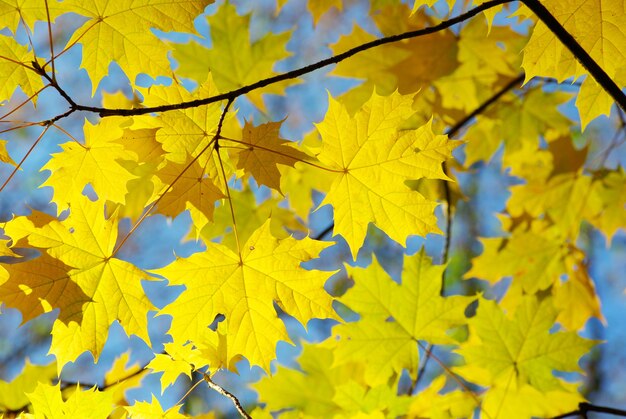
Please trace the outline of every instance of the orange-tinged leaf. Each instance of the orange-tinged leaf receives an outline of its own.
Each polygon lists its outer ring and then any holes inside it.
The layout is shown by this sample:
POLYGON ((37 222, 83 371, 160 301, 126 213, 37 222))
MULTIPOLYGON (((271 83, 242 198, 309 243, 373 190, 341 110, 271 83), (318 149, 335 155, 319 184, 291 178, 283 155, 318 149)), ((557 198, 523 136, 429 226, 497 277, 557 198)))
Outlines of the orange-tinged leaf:
POLYGON ((83 196, 82 199, 72 202, 70 216, 61 222, 55 220, 40 228, 33 230, 28 237, 29 243, 33 246, 44 248, 49 255, 74 268, 69 274, 72 281, 78 284, 91 301, 83 305, 83 317, 80 323, 72 321, 66 324, 57 320, 53 326, 51 352, 56 355, 60 370, 67 362, 75 360, 83 351, 90 350, 96 359, 105 343, 109 327, 113 321, 118 320, 127 333, 137 335, 148 342, 147 323, 147 312, 153 308, 145 295, 140 281, 148 278, 143 272, 128 262, 112 257, 117 237, 117 221, 114 217, 104 219, 104 206, 102 202, 92 202, 83 196))
POLYGON ((317 24, 322 16, 328 12, 333 8, 339 11, 343 11, 343 0, 309 0, 307 3, 307 7, 311 14, 312 15, 314 24, 317 24))
POLYGON ((241 145, 247 149, 237 152, 237 168, 252 175, 257 182, 279 191, 281 174, 278 169, 277 164, 294 166, 296 162, 311 159, 308 155, 296 149, 292 142, 279 138, 279 130, 282 122, 271 122, 254 127, 250 122, 246 122, 243 131, 241 145))
POLYGON ((242 354, 253 364, 268 370, 270 361, 275 357, 275 348, 279 340, 289 340, 285 328, 275 312, 273 301, 304 325, 312 318, 335 318, 331 304, 332 300, 323 287, 324 283, 333 272, 310 271, 303 269, 299 264, 317 256, 329 243, 318 242, 310 239, 296 240, 290 237, 280 240, 271 236, 269 222, 265 222, 242 247, 240 255, 220 244, 208 242, 206 251, 176 261, 169 265, 154 272, 167 278, 171 284, 184 284, 187 288, 178 299, 164 308, 161 313, 173 316, 170 333, 175 340, 192 341, 202 345, 208 327, 218 314, 223 314, 229 323, 226 334, 228 359, 242 354))
POLYGON ((600 302, 593 281, 589 276, 586 266, 576 266, 569 270, 568 275, 568 279, 565 283, 557 282, 553 290, 554 300, 554 306, 559 312, 557 321, 569 330, 579 330, 583 329, 588 320, 592 317, 596 317, 604 322, 600 307, 600 302))
POLYGON ((436 204, 409 188, 403 181, 422 178, 449 179, 443 172, 441 165, 449 157, 456 143, 447 140, 446 136, 433 134, 430 122, 416 130, 400 130, 399 126, 413 113, 411 106, 412 97, 395 93, 385 98, 374 93, 371 98, 355 116, 351 117, 343 106, 331 99, 329 109, 323 121, 316 126, 323 139, 323 148, 318 157, 322 164, 336 173, 333 183, 321 206, 328 204, 333 205, 335 221, 335 234, 340 234, 347 241, 354 258, 364 241, 369 223, 373 223, 398 243, 404 244, 409 235, 415 234, 424 236, 429 233, 439 233, 434 212, 436 204))
POLYGON ((207 218, 207 220, 212 220, 215 206, 215 201, 224 197, 224 195, 208 176, 202 166, 196 161, 183 173, 188 164, 179 164, 172 162, 168 162, 157 174, 163 185, 160 190, 164 192, 169 185, 174 185, 163 196, 159 201, 157 205, 158 211, 163 214, 174 218, 187 209, 193 208, 197 210, 207 218))
POLYGON ((23 322, 29 321, 42 314, 55 309, 60 309, 58 319, 65 323, 72 321, 81 323, 83 304, 91 301, 76 282, 71 279, 72 268, 60 260, 54 258, 44 252, 40 256, 23 262, 6 264, 2 264, 8 273, 8 280, 0 286, 0 300, 9 307, 20 309, 23 322))
POLYGON ((340 300, 361 316, 359 321, 337 325, 333 330, 341 337, 336 353, 336 363, 359 360, 366 362, 365 381, 372 386, 385 383, 393 373, 399 374, 406 368, 412 376, 417 373, 418 361, 418 353, 417 340, 423 340, 436 344, 448 344, 456 342, 446 333, 451 327, 464 324, 466 320, 464 311, 473 298, 457 296, 445 297, 440 296, 444 265, 434 266, 423 251, 414 256, 406 256, 403 263, 402 284, 395 283, 374 258, 372 265, 366 269, 350 269, 349 273, 355 284, 340 300))

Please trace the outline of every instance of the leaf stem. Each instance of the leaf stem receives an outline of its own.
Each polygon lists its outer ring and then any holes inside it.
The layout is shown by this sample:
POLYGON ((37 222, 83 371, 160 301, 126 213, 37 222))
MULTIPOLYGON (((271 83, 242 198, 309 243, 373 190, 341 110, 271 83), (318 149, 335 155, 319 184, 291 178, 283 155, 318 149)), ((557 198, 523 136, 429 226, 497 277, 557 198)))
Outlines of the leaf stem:
POLYGON ((229 141, 244 145, 248 147, 242 149, 257 148, 269 152, 294 160, 294 161, 303 163, 319 169, 331 172, 340 173, 344 173, 344 171, 335 169, 328 168, 302 159, 296 158, 280 151, 265 147, 257 144, 253 144, 247 143, 241 140, 233 139, 222 136, 219 138, 229 141))

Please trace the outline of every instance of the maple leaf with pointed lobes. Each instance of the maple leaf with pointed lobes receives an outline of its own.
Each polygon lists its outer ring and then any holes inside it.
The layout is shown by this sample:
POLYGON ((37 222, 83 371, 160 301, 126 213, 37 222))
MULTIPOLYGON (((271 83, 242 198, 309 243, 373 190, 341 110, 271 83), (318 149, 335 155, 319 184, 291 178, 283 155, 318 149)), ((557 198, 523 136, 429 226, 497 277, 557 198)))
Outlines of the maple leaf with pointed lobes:
POLYGON ((48 11, 46 11, 46 6, 44 2, 28 0, 0 0, 0 29, 7 27, 14 33, 17 31, 18 26, 22 23, 26 25, 32 30, 36 21, 48 21, 48 13, 53 23, 56 17, 65 11, 61 5, 57 0, 47 0, 48 11))
POLYGON ((5 411, 10 410, 20 410, 30 402, 26 394, 32 392, 40 381, 46 381, 56 379, 56 367, 53 363, 43 366, 31 364, 29 360, 26 360, 24 368, 20 374, 10 381, 5 381, 0 378, 0 409, 5 411))
POLYGON ((89 390, 81 390, 79 384, 76 385, 74 393, 65 400, 61 391, 60 382, 54 385, 39 382, 35 390, 27 395, 31 402, 35 418, 49 418, 68 419, 75 418, 106 419, 113 409, 112 393, 105 391, 99 391, 94 388, 89 390))
POLYGON ((400 130, 399 126, 413 114, 412 106, 413 98, 395 93, 385 98, 374 93, 361 110, 351 117, 343 106, 331 98, 329 109, 323 121, 316 125, 323 139, 323 150, 318 156, 321 163, 336 174, 333 184, 320 206, 329 204, 333 206, 335 221, 335 234, 340 234, 347 242, 354 259, 365 238, 369 222, 373 223, 398 243, 404 244, 408 236, 414 234, 424 236, 429 233, 440 233, 434 211, 437 204, 409 188, 404 182, 411 179, 425 178, 450 180, 442 170, 442 162, 449 158, 457 142, 447 140, 446 136, 434 134, 430 122, 416 130, 400 130))
POLYGON ((170 217, 174 218, 187 209, 200 211, 206 218, 206 222, 213 219, 213 214, 215 206, 215 201, 225 196, 221 191, 206 174, 202 166, 196 161, 185 171, 187 164, 178 164, 173 162, 169 162, 156 173, 164 186, 160 189, 164 192, 169 185, 173 185, 161 198, 157 205, 159 212, 170 217))
MULTIPOLYGON (((43 87, 42 77, 34 71, 30 70, 31 63, 35 58, 33 52, 10 37, 0 34, 0 103, 4 102, 10 99, 18 85, 29 98, 32 95, 43 87)), ((4 158, 0 158, 0 161, 8 162, 4 158)), ((33 103, 36 103, 36 95, 33 99, 33 103)))
POLYGON ((394 282, 374 257, 372 264, 366 269, 350 268, 348 272, 355 284, 340 300, 361 316, 359 321, 337 325, 333 330, 342 340, 336 351, 336 363, 358 360, 366 361, 365 380, 372 386, 385 383, 393 373, 400 374, 404 368, 411 374, 416 374, 418 365, 418 353, 417 340, 424 340, 436 344, 450 344, 455 342, 446 332, 452 327, 466 323, 465 308, 474 298, 457 296, 445 297, 440 296, 443 271, 446 267, 432 265, 430 260, 423 251, 414 256, 406 256, 404 260, 401 284, 394 282))
MULTIPOLYGON (((184 77, 188 77, 203 83, 210 71, 217 87, 222 92, 231 91, 277 74, 273 71, 274 63, 291 55, 284 49, 290 38, 290 33, 278 34, 269 34, 254 42, 250 42, 249 16, 239 16, 234 5, 226 3, 220 7, 215 15, 206 17, 211 31, 212 48, 206 48, 193 41, 187 44, 173 44, 174 51, 173 55, 180 65, 176 73, 184 77)), ((285 86, 295 81, 289 80, 279 83, 275 83, 265 87, 261 90, 250 91, 246 96, 252 103, 260 109, 264 109, 262 93, 282 94, 285 86)))
POLYGON ((161 313, 173 316, 170 333, 174 339, 202 344, 208 327, 219 313, 225 315, 228 325, 226 336, 228 359, 242 354, 254 365, 258 365, 268 371, 270 362, 275 356, 275 348, 279 340, 289 340, 287 333, 273 306, 274 302, 287 313, 293 316, 304 325, 313 318, 335 318, 331 305, 332 299, 322 287, 333 272, 309 271, 301 267, 301 263, 317 257, 322 250, 330 245, 307 238, 298 241, 291 237, 280 240, 271 236, 269 220, 250 237, 238 255, 224 245, 206 242, 207 250, 184 259, 178 259, 169 265, 153 272, 166 278, 174 285, 185 285, 187 289, 175 301, 164 308, 161 313))
MULTIPOLYGON (((222 111, 219 104, 215 103, 209 105, 161 113, 157 117, 147 116, 141 116, 133 118, 133 128, 158 128, 155 139, 162 144, 162 148, 166 151, 165 158, 170 161, 181 164, 188 161, 188 156, 197 157, 208 145, 215 135, 222 111)), ((215 95, 217 91, 210 77, 195 91, 195 96, 188 92, 183 86, 176 84, 169 86, 152 86, 148 89, 139 89, 146 99, 141 104, 151 107, 183 102, 195 99, 199 96, 208 97, 215 95)), ((219 165, 216 155, 210 149, 198 158, 198 162, 202 165, 215 184, 220 184, 219 165)), ((229 174, 227 170, 227 178, 229 174)))
POLYGON ((454 368, 455 372, 470 381, 490 388, 485 395, 484 408, 494 417, 513 417, 550 416, 560 413, 547 403, 541 403, 533 407, 533 403, 511 416, 499 415, 505 400, 507 404, 520 405, 520 401, 528 400, 530 394, 543 395, 547 401, 560 401, 558 407, 560 412, 574 409, 579 398, 575 383, 568 383, 553 375, 554 370, 565 372, 581 372, 578 362, 581 356, 589 351, 597 342, 579 337, 575 332, 560 332, 550 333, 557 315, 550 297, 538 302, 536 296, 524 296, 514 315, 506 316, 494 301, 481 299, 477 313, 469 322, 471 339, 456 351, 464 357, 466 365, 454 368), (563 406, 564 400, 568 404, 563 406))
MULTIPOLYGON (((541 2, 591 57, 620 86, 626 85, 626 32, 623 23, 626 19, 626 11, 622 1, 590 0, 578 0, 563 2, 555 0, 541 2)), ((522 65, 526 73, 526 82, 535 76, 556 77, 560 82, 570 77, 576 78, 588 73, 569 50, 563 45, 543 22, 538 22, 533 31, 530 39, 525 47, 522 65)), ((613 101, 590 75, 583 82, 576 103, 579 113, 583 131, 591 120, 602 114, 608 115, 613 101)), ((522 9, 519 14, 525 14, 522 9)))
POLYGON ((150 402, 146 401, 137 401, 131 406, 125 406, 124 408, 129 415, 128 417, 132 419, 151 419, 155 418, 166 419, 182 419, 190 417, 179 412, 181 405, 175 405, 165 411, 154 394, 152 394, 152 398, 150 402))
POLYGON ((136 0, 131 3, 103 0, 65 0, 62 4, 66 11, 77 13, 89 19, 76 31, 68 42, 68 46, 78 43, 83 47, 81 67, 87 70, 92 82, 92 96, 95 92, 101 79, 108 74, 109 66, 112 62, 116 62, 126 74, 133 85, 138 74, 147 73, 154 75, 171 75, 172 73, 167 55, 169 49, 166 43, 153 34, 151 29, 155 28, 165 31, 178 31, 195 32, 193 22, 194 18, 204 10, 214 0, 136 0))
POLYGON ((311 159, 308 155, 294 148, 292 142, 279 138, 279 131, 282 122, 271 122, 254 127, 250 122, 245 122, 241 143, 248 148, 237 152, 237 168, 242 169, 247 173, 251 174, 258 183, 265 185, 280 192, 280 182, 281 174, 277 168, 278 164, 294 166, 296 162, 311 159))
POLYGON ((85 197, 72 202, 70 216, 62 222, 54 220, 42 227, 33 229, 28 236, 28 242, 33 246, 45 249, 50 256, 74 268, 68 274, 70 280, 79 285, 83 292, 91 301, 83 304, 83 317, 80 323, 71 321, 67 324, 57 320, 54 324, 52 334, 52 342, 50 352, 56 355, 60 370, 68 361, 73 361, 86 350, 91 351, 96 359, 105 343, 111 323, 118 320, 127 333, 136 335, 148 342, 147 321, 147 312, 153 308, 142 289, 141 280, 150 278, 129 262, 114 258, 112 254, 117 238, 117 220, 114 216, 109 219, 104 219, 104 205, 102 201, 92 202, 85 197))
POLYGON ((53 154, 51 159, 42 167, 42 171, 47 170, 51 173, 49 177, 41 186, 50 186, 54 189, 53 202, 57 204, 57 209, 59 213, 66 209, 74 197, 80 195, 86 185, 90 183, 100 199, 105 199, 120 203, 124 202, 127 189, 125 183, 137 177, 131 173, 120 164, 119 160, 136 160, 137 156, 134 152, 126 149, 117 140, 121 137, 123 132, 119 125, 119 119, 114 118, 101 120, 97 125, 92 125, 89 121, 85 121, 85 145, 81 144, 75 141, 70 141, 61 145, 62 151, 58 153, 53 154))
MULTIPOLYGON (((19 309, 22 315, 22 321, 27 322, 42 314, 57 308, 60 309, 58 319, 65 323, 72 321, 81 323, 83 305, 92 301, 70 277, 71 267, 44 252, 39 256, 30 260, 18 263, 2 264, 6 271, 6 279, 11 279, 0 285, 0 299, 6 306, 19 309)), ((0 272, 0 284, 2 281, 2 272, 0 272)))

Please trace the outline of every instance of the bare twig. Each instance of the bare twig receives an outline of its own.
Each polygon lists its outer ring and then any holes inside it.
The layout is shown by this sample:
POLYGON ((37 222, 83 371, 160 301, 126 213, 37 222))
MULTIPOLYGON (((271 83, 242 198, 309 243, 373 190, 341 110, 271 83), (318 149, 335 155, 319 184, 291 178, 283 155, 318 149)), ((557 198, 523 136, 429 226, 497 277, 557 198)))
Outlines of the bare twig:
POLYGON ((210 375, 200 370, 195 370, 202 374, 209 387, 220 394, 230 399, 238 412, 242 417, 247 419, 251 419, 251 417, 245 410, 242 406, 237 397, 222 387, 217 384, 211 379, 210 375))

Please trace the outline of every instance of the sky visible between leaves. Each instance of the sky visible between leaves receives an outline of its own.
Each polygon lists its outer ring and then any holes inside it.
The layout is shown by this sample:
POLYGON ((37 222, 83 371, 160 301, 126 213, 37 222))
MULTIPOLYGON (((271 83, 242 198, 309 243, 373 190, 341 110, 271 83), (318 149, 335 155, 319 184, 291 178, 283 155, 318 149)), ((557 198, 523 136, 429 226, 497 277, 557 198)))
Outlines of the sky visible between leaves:
MULTIPOLYGON (((596 339, 604 339, 611 343, 602 346, 603 356, 612 366, 601 364, 608 387, 595 403, 626 408, 626 355, 622 348, 626 347, 626 326, 623 321, 624 290, 626 282, 626 236, 623 232, 614 237, 610 253, 604 238, 596 232, 584 246, 589 249, 592 259, 591 276, 605 279, 595 284, 603 306, 603 312, 610 327, 603 331, 595 320, 590 321, 586 335, 596 339)), ((273 69, 283 71, 316 61, 329 55, 331 51, 327 48, 313 49, 309 45, 334 44, 341 34, 349 33, 355 20, 371 31, 375 31, 374 25, 368 23, 368 9, 365 1, 356 1, 346 7, 343 14, 326 16, 314 30, 303 2, 291 1, 277 18, 273 12, 273 0, 251 2, 234 1, 240 14, 255 10, 251 22, 252 37, 260 37, 269 29, 279 34, 299 22, 287 49, 293 54, 273 69)), ((274 121, 289 116, 281 131, 282 137, 297 140, 317 122, 321 120, 328 107, 327 89, 334 95, 341 93, 356 82, 337 79, 321 80, 328 70, 321 70, 306 77, 317 82, 289 87, 284 98, 266 96, 266 110, 274 121)), ((459 204, 458 213, 466 215, 456 218, 465 221, 455 223, 452 231, 453 247, 477 247, 477 243, 467 239, 472 220, 467 216, 471 210, 486 216, 478 222, 480 231, 494 234, 497 224, 492 211, 502 208, 507 197, 506 186, 498 176, 501 156, 497 156, 488 164, 481 163, 477 168, 480 173, 477 184, 460 176, 460 185, 472 199, 459 204)), ((120 258, 132 261, 142 269, 151 269, 168 258, 173 259, 169 244, 173 243, 176 254, 186 256, 198 250, 198 244, 183 241, 189 228, 190 218, 184 214, 170 221, 155 216, 147 219, 120 254, 120 258), (145 254, 153 255, 150 260, 137 260, 132 251, 140 246, 145 254)), ((43 208, 50 199, 50 191, 33 187, 42 183, 48 175, 38 172, 43 163, 32 156, 9 187, 11 198, 0 201, 0 217, 6 219, 15 208, 15 202, 24 202, 29 206, 43 208)), ((127 339, 119 328, 114 326, 100 361, 102 367, 92 367, 90 358, 83 355, 67 373, 74 380, 93 380, 92 371, 105 371, 120 352, 132 349, 131 360, 144 364, 151 355, 136 338, 127 339)), ((384 268, 398 279, 402 268, 395 260, 402 249, 374 230, 373 236, 360 253, 356 265, 365 266, 372 262, 372 249, 377 246, 376 257, 384 268)), ((0 364, 19 346, 37 338, 36 330, 30 335, 16 328, 20 321, 15 311, 5 310, 0 316, 0 364)), ((259 379, 260 371, 243 364, 240 368, 241 376, 223 372, 222 380, 244 403, 254 397, 254 392, 245 389, 246 381, 259 379)), ((61 84, 67 86, 87 83, 86 74, 79 69, 80 59, 70 52, 64 62, 65 68, 57 68, 61 84)), ((121 72, 113 66, 110 74, 92 101, 89 91, 72 90, 72 96, 80 103, 98 102, 102 90, 113 91, 123 85, 121 72)), ((317 341, 328 334, 330 321, 314 321, 308 334, 295 322, 287 319, 288 330, 295 342, 300 337, 317 341)), ((436 262, 440 257, 444 238, 431 236, 427 240, 412 237, 408 243, 409 252, 414 253, 423 245, 436 262)), ((146 293, 158 307, 176 297, 162 286, 146 283, 146 293)), ((150 377, 142 389, 130 391, 129 398, 149 400, 151 388, 158 395, 158 378, 150 377)), ((66 104, 52 92, 41 94, 38 106, 50 108, 53 115, 66 104)), ((330 209, 326 207, 311 216, 311 227, 321 232, 330 222, 330 209)), ((45 363, 46 339, 25 349, 33 362, 45 363)), ((46 154, 58 151, 56 144, 66 141, 63 136, 50 133, 38 155, 47 158, 46 154)), ((300 350, 280 342, 278 354, 280 362, 291 363, 300 350)), ((327 264, 336 264, 350 252, 345 245, 324 256, 327 264)), ((160 402, 166 408, 175 403, 184 391, 179 379, 178 391, 167 392, 160 402)), ((163 342, 162 335, 167 328, 164 319, 151 322, 151 335, 163 342)), ((16 374, 21 368, 18 362, 0 371, 4 380, 16 374)), ((24 149, 10 149, 11 155, 24 155, 28 142, 10 141, 11 146, 17 144, 24 149)), ((229 401, 208 393, 211 402, 219 404, 226 410, 231 408, 229 401)), ((199 17, 196 21, 198 31, 203 35, 209 35, 205 19, 199 17)), ((576 117, 571 103, 561 109, 567 116, 576 117)), ((246 115, 251 108, 241 98, 237 105, 246 115)), ((34 40, 38 48, 47 45, 46 35, 34 40)), ((268 196, 263 187, 255 193, 259 202, 268 196)), ((268 121, 265 116, 257 113, 254 122, 258 124, 268 121)), ((82 126, 80 117, 74 119, 77 137, 82 126)), ((626 150, 623 145, 618 155, 622 162, 626 161, 626 150)), ((174 42, 186 41, 187 37, 167 35, 174 42)), ((76 24, 66 17, 59 20, 69 27, 76 24)), ((6 177, 10 168, 3 166, 0 178, 6 177)), ((216 11, 216 4, 207 9, 208 15, 216 11)), ((506 19, 496 18, 496 24, 507 24, 506 19)), ((141 82, 150 84, 149 78, 143 77, 141 82)), ((515 178, 509 177, 509 184, 516 183, 515 178)), ((30 328, 44 327, 35 323, 30 328)), ((41 36, 46 32, 36 28, 41 36)))

